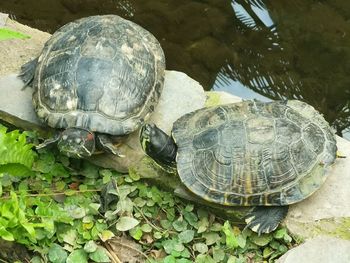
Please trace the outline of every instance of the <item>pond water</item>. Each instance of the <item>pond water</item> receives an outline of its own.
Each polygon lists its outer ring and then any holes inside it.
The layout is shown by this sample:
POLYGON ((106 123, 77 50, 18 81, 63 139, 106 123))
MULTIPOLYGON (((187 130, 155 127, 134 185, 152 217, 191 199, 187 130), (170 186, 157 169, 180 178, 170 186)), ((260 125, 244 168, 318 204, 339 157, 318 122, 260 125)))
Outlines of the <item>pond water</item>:
POLYGON ((1 0, 0 5, 0 12, 9 13, 12 18, 20 22, 51 33, 64 24, 75 19, 89 15, 114 13, 137 23, 153 33, 161 43, 167 59, 167 69, 181 70, 201 83, 206 90, 224 90, 247 99, 255 98, 261 100, 296 98, 307 102, 323 113, 325 117, 335 128, 338 134, 350 139, 350 1, 346 0, 303 0, 285 1, 273 0, 269 1, 257 0, 246 1, 212 0, 59 0, 1 0))

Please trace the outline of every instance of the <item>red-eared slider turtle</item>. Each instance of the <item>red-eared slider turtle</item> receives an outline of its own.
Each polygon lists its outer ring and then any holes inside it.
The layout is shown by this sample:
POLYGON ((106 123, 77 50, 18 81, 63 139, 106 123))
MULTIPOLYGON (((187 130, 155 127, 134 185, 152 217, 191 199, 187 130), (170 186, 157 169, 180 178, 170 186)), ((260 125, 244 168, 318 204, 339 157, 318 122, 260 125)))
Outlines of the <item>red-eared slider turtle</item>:
POLYGON ((118 155, 118 151, 112 139, 129 134, 139 128, 149 116, 157 103, 163 87, 165 64, 164 54, 159 43, 151 33, 134 23, 115 15, 106 15, 83 18, 67 24, 54 33, 45 45, 39 57, 23 66, 21 74, 23 80, 34 87, 33 102, 38 117, 51 127, 62 129, 60 133, 52 139, 45 141, 42 146, 57 142, 59 150, 69 156, 78 157, 89 156, 95 151, 95 144, 104 150, 118 155))
POLYGON ((305 199, 317 190, 325 180, 327 167, 335 161, 337 148, 334 134, 326 121, 314 108, 300 101, 291 100, 265 103, 254 101, 248 101, 212 107, 203 108, 183 116, 174 123, 171 138, 153 124, 145 124, 141 130, 140 138, 144 151, 159 164, 166 168, 175 167, 182 182, 190 192, 207 201, 225 206, 255 206, 246 218, 247 226, 259 233, 268 233, 275 229, 287 213, 289 205, 305 199))

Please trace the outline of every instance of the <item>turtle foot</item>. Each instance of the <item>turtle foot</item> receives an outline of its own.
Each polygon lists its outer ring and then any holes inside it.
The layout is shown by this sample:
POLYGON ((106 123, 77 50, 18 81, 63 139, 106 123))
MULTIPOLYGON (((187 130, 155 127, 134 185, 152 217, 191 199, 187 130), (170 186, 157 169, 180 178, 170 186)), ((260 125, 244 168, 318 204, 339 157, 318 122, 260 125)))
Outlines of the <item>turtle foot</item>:
POLYGON ((21 70, 18 76, 24 83, 24 88, 31 84, 31 83, 33 80, 35 72, 36 67, 38 62, 38 58, 37 58, 28 62, 21 67, 21 70))
POLYGON ((271 207, 263 206, 254 207, 250 213, 246 216, 245 221, 248 225, 246 227, 259 234, 265 233, 269 233, 276 229, 282 220, 286 217, 288 210, 288 206, 269 206, 271 207))

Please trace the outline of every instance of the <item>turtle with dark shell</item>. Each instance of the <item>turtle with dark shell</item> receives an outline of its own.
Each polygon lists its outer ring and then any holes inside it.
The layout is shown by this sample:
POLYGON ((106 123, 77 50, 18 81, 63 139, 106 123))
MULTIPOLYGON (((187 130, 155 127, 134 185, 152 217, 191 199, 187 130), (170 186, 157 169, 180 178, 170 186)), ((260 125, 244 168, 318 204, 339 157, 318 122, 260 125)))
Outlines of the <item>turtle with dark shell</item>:
POLYGON ((34 87, 33 102, 38 117, 48 125, 61 130, 55 137, 47 140, 38 147, 44 146, 56 142, 61 152, 72 157, 86 157, 92 155, 97 147, 114 154, 120 155, 117 146, 120 137, 124 136, 138 129, 153 112, 163 88, 165 65, 164 53, 159 43, 151 33, 134 23, 115 15, 106 15, 83 18, 65 25, 55 32, 47 42, 38 58, 24 65, 20 75, 26 84, 34 87))
POLYGON ((246 218, 247 226, 258 233, 268 233, 274 230, 286 215, 289 205, 303 200, 312 194, 320 187, 327 177, 327 168, 335 161, 337 150, 335 136, 331 128, 321 115, 312 107, 306 103, 294 100, 263 103, 256 101, 248 101, 200 109, 182 116, 173 125, 171 138, 153 124, 145 124, 141 130, 140 139, 144 151, 159 164, 170 171, 173 167, 185 187, 193 194, 209 202, 228 207, 233 206, 253 206, 246 218))

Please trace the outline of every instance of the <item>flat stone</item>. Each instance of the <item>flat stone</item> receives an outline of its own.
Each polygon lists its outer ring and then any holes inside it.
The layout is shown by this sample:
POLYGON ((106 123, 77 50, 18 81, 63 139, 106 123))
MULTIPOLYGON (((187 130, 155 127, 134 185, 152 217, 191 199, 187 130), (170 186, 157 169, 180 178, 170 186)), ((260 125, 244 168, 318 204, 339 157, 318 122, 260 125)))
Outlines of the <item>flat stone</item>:
POLYGON ((340 263, 350 263, 350 241, 344 240, 337 238, 331 237, 319 236, 319 237, 309 240, 297 247, 292 249, 289 251, 276 261, 276 263, 340 263))
POLYGON ((11 74, 0 78, 0 118, 8 123, 26 130, 35 130, 44 131, 45 129, 34 111, 32 100, 32 89, 30 88, 23 89, 23 82, 17 78, 16 74, 11 74))
POLYGON ((153 122, 160 128, 167 133, 170 134, 174 122, 180 117, 185 114, 198 109, 204 107, 206 99, 206 95, 202 87, 199 83, 188 76, 184 73, 176 71, 166 71, 164 86, 159 102, 155 110, 155 112, 151 117, 149 122, 153 122))

